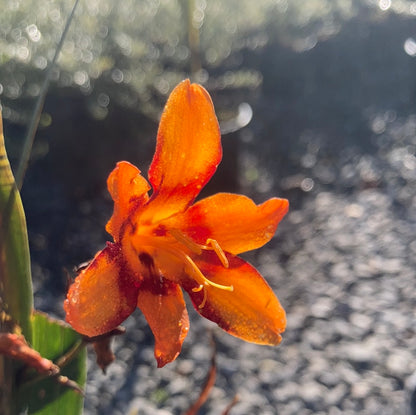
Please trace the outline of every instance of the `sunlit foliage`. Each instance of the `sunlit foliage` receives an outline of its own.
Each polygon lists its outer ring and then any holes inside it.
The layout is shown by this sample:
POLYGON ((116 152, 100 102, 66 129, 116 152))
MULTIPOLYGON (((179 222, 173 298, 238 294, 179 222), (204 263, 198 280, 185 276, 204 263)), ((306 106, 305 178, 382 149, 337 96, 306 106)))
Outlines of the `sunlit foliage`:
MULTIPOLYGON (((156 115, 168 93, 177 82, 188 76, 212 89, 225 88, 256 87, 261 83, 261 74, 254 69, 242 66, 240 51, 259 49, 272 39, 284 43, 298 51, 306 50, 314 46, 316 42, 337 32, 344 21, 355 15, 363 8, 372 8, 381 14, 388 9, 409 14, 416 13, 414 2, 402 0, 314 0, 306 2, 299 0, 228 0, 126 0, 120 3, 109 0, 91 0, 79 4, 76 16, 58 62, 59 68, 54 75, 54 83, 60 87, 76 87, 86 94, 96 93, 96 117, 104 116, 110 97, 125 106, 137 108, 146 113, 156 115)), ((4 118, 16 121, 23 115, 13 111, 12 101, 18 98, 30 98, 38 95, 44 70, 52 57, 70 9, 71 4, 63 0, 9 0, 3 7, 0 16, 0 97, 4 106, 4 118)))

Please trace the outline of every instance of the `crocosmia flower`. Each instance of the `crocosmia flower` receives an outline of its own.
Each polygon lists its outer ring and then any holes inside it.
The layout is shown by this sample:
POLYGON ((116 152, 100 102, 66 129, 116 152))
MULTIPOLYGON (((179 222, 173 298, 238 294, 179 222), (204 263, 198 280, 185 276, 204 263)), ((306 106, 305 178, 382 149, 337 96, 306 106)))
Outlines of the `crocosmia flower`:
POLYGON ((203 87, 186 80, 179 84, 170 95, 160 121, 156 149, 148 174, 149 183, 136 167, 125 161, 119 162, 108 178, 107 184, 114 203, 114 211, 106 227, 115 242, 110 242, 77 277, 68 292, 64 306, 67 320, 80 334, 92 337, 109 332, 121 323, 138 307, 143 313, 155 337, 155 355, 159 368, 174 360, 178 355, 189 328, 189 321, 183 294, 185 290, 199 314, 215 323, 228 333, 247 341, 274 346, 279 343, 286 324, 285 312, 274 293, 258 271, 236 255, 261 247, 273 237, 279 222, 288 210, 288 200, 273 198, 259 205, 243 195, 220 193, 193 203, 196 197, 215 172, 222 156, 220 131, 210 96, 203 87))

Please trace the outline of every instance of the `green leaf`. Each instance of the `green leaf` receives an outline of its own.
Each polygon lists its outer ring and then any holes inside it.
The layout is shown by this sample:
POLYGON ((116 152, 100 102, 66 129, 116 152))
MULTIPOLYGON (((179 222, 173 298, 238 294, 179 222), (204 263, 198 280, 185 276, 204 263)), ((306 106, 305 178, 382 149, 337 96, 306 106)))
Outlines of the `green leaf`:
MULTIPOLYGON (((42 356, 59 364, 60 358, 64 355, 75 351, 68 363, 61 366, 61 375, 66 377, 75 382, 83 389, 86 378, 86 351, 85 347, 76 348, 82 343, 82 337, 63 321, 55 320, 40 312, 34 312, 32 319, 32 347, 39 352, 42 356)), ((58 382, 55 377, 52 377, 23 385, 21 389, 21 400, 28 409, 28 415, 71 415, 82 414, 83 404, 83 396, 75 390, 58 382)))
MULTIPOLYGON (((32 311, 33 303, 29 248, 25 216, 21 200, 7 156, 4 141, 2 121, 0 112, 0 284, 0 310, 12 318, 13 322, 20 326, 22 333, 29 343, 31 339, 30 324, 30 316, 32 311)), ((5 331, 4 319, 0 321, 2 331, 5 331)))
MULTIPOLYGON (((26 339, 30 342, 31 338, 31 330, 30 317, 33 305, 33 300, 31 276, 29 248, 25 216, 21 200, 7 156, 4 140, 2 120, 0 111, 0 332, 13 332, 21 330, 26 339)), ((13 415, 17 413, 16 404, 15 374, 21 364, 0 355, 0 413, 7 415, 13 415)))

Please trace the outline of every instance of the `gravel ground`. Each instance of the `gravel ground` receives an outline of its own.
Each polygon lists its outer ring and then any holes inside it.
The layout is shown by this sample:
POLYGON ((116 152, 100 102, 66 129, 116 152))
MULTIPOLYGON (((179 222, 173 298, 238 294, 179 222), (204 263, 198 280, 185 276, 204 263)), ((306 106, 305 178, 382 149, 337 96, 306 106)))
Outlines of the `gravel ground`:
MULTIPOLYGON (((212 332, 216 338, 218 371, 216 385, 200 414, 220 415, 237 393, 240 401, 231 410, 230 415, 385 414, 416 414, 415 271, 416 233, 416 117, 409 114, 414 106, 413 67, 403 55, 402 42, 414 32, 414 21, 395 19, 390 28, 357 21, 335 40, 304 54, 262 53, 277 62, 262 61, 266 95, 258 105, 250 129, 242 130, 235 141, 239 159, 241 192, 254 197, 259 202, 272 195, 288 197, 291 203, 290 212, 280 226, 274 239, 259 251, 246 256, 262 273, 275 290, 288 314, 287 330, 279 347, 264 347, 245 343, 224 333, 191 311, 191 329, 178 360, 158 370, 153 355, 153 337, 144 319, 138 311, 125 322, 127 333, 113 342, 117 359, 103 376, 90 355, 84 415, 181 415, 197 397, 210 365, 212 332), (282 131, 272 121, 276 113, 289 125, 282 131), (280 134, 286 147, 280 147, 270 134, 280 134), (335 150, 324 134, 340 144, 335 150), (268 145, 263 145, 252 137, 264 137, 268 145), (278 77, 270 70, 275 67, 282 69, 278 77), (356 85, 358 76, 365 91, 356 85), (383 46, 389 39, 389 54, 383 46), (402 70, 392 83, 392 74, 402 70), (273 90, 272 80, 281 83, 273 90), (293 96, 283 96, 288 90, 293 96)), ((37 308, 62 315, 61 303, 45 287, 53 280, 40 260, 36 262, 39 252, 54 244, 51 234, 67 251, 54 258, 56 264, 80 262, 102 246, 105 236, 103 227, 111 211, 109 202, 83 200, 76 208, 50 204, 50 212, 62 209, 58 222, 45 209, 44 201, 55 197, 48 185, 43 198, 38 187, 29 204, 29 224, 35 220, 36 211, 50 217, 50 231, 32 226, 31 241, 34 252, 35 302, 37 308), (66 234, 57 233, 64 222, 66 234)))
POLYGON ((138 312, 126 321, 127 334, 115 340, 117 361, 108 368, 107 375, 103 375, 91 360, 85 406, 86 415, 105 414, 181 414, 198 395, 210 364, 211 348, 210 337, 213 332, 217 343, 218 377, 211 396, 201 414, 219 415, 237 393, 240 399, 230 412, 234 415, 267 414, 413 414, 412 394, 416 385, 415 303, 414 288, 416 214, 413 208, 416 201, 416 160, 412 152, 416 145, 416 118, 410 117, 390 122, 382 133, 374 135, 381 144, 373 156, 356 154, 338 160, 336 181, 350 191, 327 191, 315 173, 323 168, 318 160, 309 172, 314 178, 314 187, 295 202, 272 242, 248 258, 267 278, 287 310, 288 326, 282 344, 275 348, 252 345, 231 337, 192 312, 190 333, 178 360, 162 369, 156 369, 153 354, 152 336, 142 316, 138 312))

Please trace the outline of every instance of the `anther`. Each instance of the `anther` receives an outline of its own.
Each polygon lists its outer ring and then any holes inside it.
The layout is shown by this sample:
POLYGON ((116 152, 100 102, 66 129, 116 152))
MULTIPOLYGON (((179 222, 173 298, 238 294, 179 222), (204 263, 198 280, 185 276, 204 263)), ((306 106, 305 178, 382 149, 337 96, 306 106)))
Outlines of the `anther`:
POLYGON ((198 307, 198 309, 202 309, 205 305, 207 300, 207 291, 205 290, 203 291, 204 295, 203 299, 201 303, 198 307))
MULTIPOLYGON (((204 295, 203 299, 201 303, 201 304, 198 305, 198 309, 202 309, 205 306, 207 298, 207 293, 205 289, 203 293, 204 295)), ((199 292, 204 289, 204 285, 199 285, 199 286, 192 289, 193 292, 199 292)))
POLYGON ((204 287, 202 284, 197 287, 191 289, 193 290, 191 291, 196 292, 200 292, 204 287))
POLYGON ((227 258, 224 252, 218 242, 214 239, 208 238, 205 245, 199 244, 195 242, 190 238, 184 234, 179 230, 174 228, 169 230, 170 234, 179 242, 185 245, 190 250, 198 255, 202 254, 202 250, 210 250, 214 251, 224 267, 227 268, 229 267, 229 263, 227 258))
POLYGON ((229 267, 229 263, 227 258, 224 252, 217 241, 209 238, 206 243, 212 246, 212 248, 220 260, 222 264, 225 268, 228 268, 229 267))
POLYGON ((195 280, 203 281, 204 284, 207 284, 220 289, 232 292, 233 290, 233 286, 228 286, 219 284, 212 281, 205 277, 201 271, 195 263, 188 255, 184 254, 184 256, 187 262, 191 267, 191 271, 195 278, 195 280))
MULTIPOLYGON (((208 285, 226 291, 233 292, 234 288, 232 285, 224 285, 216 283, 208 279, 201 271, 192 258, 180 249, 178 249, 167 241, 156 241, 157 238, 150 238, 141 236, 141 241, 144 245, 158 248, 174 256, 183 260, 188 267, 188 272, 195 282, 200 284, 191 290, 194 292, 199 292, 203 290, 203 299, 198 308, 201 309, 205 306, 207 299, 207 291, 208 285)), ((204 250, 209 250, 214 251, 222 264, 225 268, 229 268, 229 262, 224 252, 216 240, 208 238, 205 245, 201 245, 197 243, 177 229, 169 229, 169 233, 180 243, 186 246, 189 250, 198 255, 204 250)), ((141 251, 138 255, 141 263, 150 270, 154 266, 153 259, 150 255, 141 251)))

